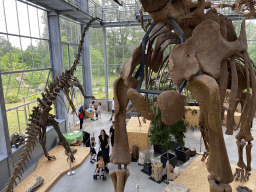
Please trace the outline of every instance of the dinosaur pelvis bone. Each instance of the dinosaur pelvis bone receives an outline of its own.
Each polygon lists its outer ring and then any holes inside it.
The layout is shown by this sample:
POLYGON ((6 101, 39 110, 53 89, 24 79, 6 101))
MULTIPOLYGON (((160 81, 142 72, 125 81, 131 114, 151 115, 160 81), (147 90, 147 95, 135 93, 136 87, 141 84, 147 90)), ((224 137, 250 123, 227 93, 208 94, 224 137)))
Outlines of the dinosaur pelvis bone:
POLYGON ((237 53, 247 50, 247 46, 245 30, 245 21, 242 22, 240 36, 237 40, 233 42, 229 42, 224 39, 221 34, 219 25, 215 22, 211 20, 206 20, 200 24, 194 29, 191 37, 184 43, 180 45, 173 49, 169 57, 170 65, 169 69, 170 75, 172 79, 176 85, 180 86, 183 80, 189 80, 201 69, 207 74, 215 79, 219 79, 220 75, 220 67, 221 61, 237 53))

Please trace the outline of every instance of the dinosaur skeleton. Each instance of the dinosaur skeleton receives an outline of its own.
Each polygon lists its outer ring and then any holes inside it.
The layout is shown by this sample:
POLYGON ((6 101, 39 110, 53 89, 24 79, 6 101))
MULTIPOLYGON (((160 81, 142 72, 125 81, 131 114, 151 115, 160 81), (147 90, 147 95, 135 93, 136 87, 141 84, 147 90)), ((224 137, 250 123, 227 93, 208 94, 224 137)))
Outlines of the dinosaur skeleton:
POLYGON ((164 63, 169 59, 169 72, 171 80, 182 90, 186 84, 194 97, 198 101, 200 108, 199 125, 209 153, 207 168, 210 174, 208 178, 210 186, 210 191, 232 191, 229 184, 234 180, 229 161, 222 130, 222 108, 227 88, 231 90, 229 106, 227 110, 227 127, 226 134, 231 135, 240 125, 240 130, 236 136, 239 156, 238 166, 246 171, 247 177, 251 168, 251 151, 253 138, 250 129, 252 119, 255 112, 256 100, 255 85, 256 87, 255 68, 248 55, 244 20, 241 25, 240 37, 237 37, 231 20, 218 13, 214 8, 204 14, 204 9, 211 8, 211 3, 204 0, 193 2, 189 0, 163 0, 159 1, 151 0, 139 0, 142 4, 142 11, 147 12, 152 19, 152 23, 145 35, 142 42, 134 51, 131 57, 126 60, 119 77, 114 83, 115 113, 115 145, 112 152, 111 162, 118 165, 118 170, 111 172, 110 174, 116 192, 122 192, 129 173, 126 167, 130 162, 128 140, 125 125, 125 109, 130 99, 142 117, 153 121, 154 115, 149 106, 147 99, 141 96, 139 92, 158 94, 157 104, 162 112, 162 121, 169 125, 176 123, 185 114, 183 97, 175 91, 166 91, 162 93, 158 91, 144 90, 140 89, 144 76, 144 66, 146 65, 146 90, 151 74, 160 70, 164 63), (237 106, 237 98, 245 98, 239 125, 234 124, 234 113, 237 106), (163 52, 169 44, 176 44, 167 57, 163 59, 163 52), (243 161, 243 148, 246 144, 247 166, 243 161), (140 67, 134 78, 131 76, 139 63, 140 67), (121 164, 125 164, 125 169, 121 169, 121 164), (144 53, 147 47, 147 54, 144 53), (252 88, 251 94, 249 88, 252 88))
POLYGON ((52 108, 51 107, 57 96, 60 91, 63 91, 67 98, 72 108, 73 112, 77 112, 72 102, 69 97, 69 88, 72 88, 74 86, 78 87, 85 98, 95 98, 92 96, 85 96, 83 90, 82 86, 79 82, 77 78, 73 76, 80 59, 85 34, 92 22, 99 19, 97 18, 92 18, 87 24, 81 36, 81 39, 77 55, 73 65, 70 69, 63 72, 61 76, 57 77, 49 84, 45 90, 45 93, 42 93, 42 99, 37 98, 39 105, 33 107, 32 114, 30 114, 30 123, 26 129, 27 139, 19 159, 17 163, 14 168, 10 178, 4 190, 6 192, 13 191, 13 187, 16 182, 16 178, 20 178, 22 174, 24 165, 25 167, 28 160, 32 157, 30 155, 36 144, 36 142, 38 139, 43 149, 43 151, 48 160, 56 159, 55 156, 50 156, 46 149, 46 127, 51 124, 56 131, 59 137, 60 142, 63 146, 68 154, 70 154, 70 158, 72 162, 75 160, 74 153, 70 148, 66 139, 62 134, 59 127, 54 115, 50 114, 49 113, 52 108))

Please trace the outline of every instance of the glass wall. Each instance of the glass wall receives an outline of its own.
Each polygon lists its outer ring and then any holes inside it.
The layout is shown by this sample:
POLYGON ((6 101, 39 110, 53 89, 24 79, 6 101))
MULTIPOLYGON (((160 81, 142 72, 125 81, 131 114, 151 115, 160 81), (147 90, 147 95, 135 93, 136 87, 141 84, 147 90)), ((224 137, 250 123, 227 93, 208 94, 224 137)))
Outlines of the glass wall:
POLYGON ((133 50, 140 44, 145 33, 140 26, 136 27, 116 27, 108 28, 106 29, 107 37, 107 51, 108 73, 108 85, 109 89, 108 91, 109 99, 112 99, 114 95, 113 94, 113 84, 116 78, 118 78, 120 75, 121 70, 123 65, 128 58, 132 56, 133 50))
MULTIPOLYGON (((64 17, 60 17, 60 23, 61 33, 60 31, 61 37, 62 53, 63 69, 64 69, 68 70, 73 64, 77 54, 80 41, 81 37, 81 26, 79 23, 64 17)), ((71 90, 70 90, 73 94, 70 95, 70 99, 72 100, 74 105, 77 106, 81 104, 84 100, 80 90, 75 87, 71 90)), ((79 64, 75 72, 74 76, 78 79, 82 86, 83 83, 81 61, 79 61, 79 64)), ((70 108, 69 104, 67 104, 69 109, 71 109, 70 108)))
POLYGON ((48 41, 48 30, 46 12, 43 8, 33 5, 15 0, 0 0, 0 69, 2 78, 4 94, 6 105, 8 122, 10 135, 15 132, 24 132, 27 122, 28 116, 33 106, 37 104, 33 99, 37 98, 39 93, 43 92, 50 75, 50 65, 48 41), (31 103, 23 107, 13 108, 27 102, 31 103))

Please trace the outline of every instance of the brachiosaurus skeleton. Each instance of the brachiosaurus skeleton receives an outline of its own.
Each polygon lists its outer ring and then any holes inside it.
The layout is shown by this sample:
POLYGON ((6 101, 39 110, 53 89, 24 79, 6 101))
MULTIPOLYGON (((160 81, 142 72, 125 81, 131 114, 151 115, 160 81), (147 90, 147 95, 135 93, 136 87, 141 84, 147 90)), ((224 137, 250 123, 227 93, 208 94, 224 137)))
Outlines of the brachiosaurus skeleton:
MULTIPOLYGON (((169 72, 172 80, 177 86, 186 85, 200 105, 200 126, 208 131, 204 131, 208 139, 209 155, 207 166, 210 175, 208 178, 210 185, 210 191, 232 191, 230 184, 234 179, 231 169, 223 136, 221 115, 226 89, 231 89, 230 104, 227 113, 227 129, 226 134, 233 134, 233 130, 237 128, 234 123, 234 114, 236 106, 236 98, 241 96, 243 90, 247 89, 246 97, 240 121, 241 127, 236 137, 239 151, 239 156, 238 167, 245 168, 248 173, 251 169, 251 142, 253 138, 250 131, 250 127, 253 116, 255 112, 256 101, 255 86, 255 72, 247 51, 247 44, 245 30, 245 21, 243 21, 241 26, 240 37, 236 37, 235 31, 231 20, 225 19, 224 15, 219 15, 215 9, 212 9, 205 14, 203 9, 211 7, 211 2, 205 2, 205 0, 198 0, 198 2, 192 2, 188 0, 173 1, 169 0, 153 1, 155 0, 139 0, 142 4, 142 10, 149 13, 153 21, 149 29, 144 39, 150 36, 147 48, 147 53, 144 58, 143 47, 146 47, 145 41, 135 49, 132 55, 125 63, 122 69, 120 76, 114 83, 115 113, 115 123, 116 127, 115 136, 115 145, 112 152, 111 162, 118 165, 118 170, 110 173, 114 186, 116 192, 122 192, 129 173, 127 166, 130 162, 130 155, 127 134, 125 126, 125 109, 130 99, 139 113, 148 120, 154 120, 154 115, 147 102, 139 93, 141 84, 137 78, 142 72, 137 72, 134 79, 132 75, 136 67, 145 59, 145 65, 152 71, 157 72, 162 65, 163 57, 163 52, 168 44, 179 44, 176 31, 180 34, 181 41, 183 37, 177 25, 178 24, 183 31, 186 40, 183 44, 177 45, 173 48, 169 55, 169 72), (238 72, 242 72, 237 67, 236 62, 244 63, 245 76, 241 78, 238 72), (242 149, 246 142, 248 142, 246 149, 247 161, 247 167, 244 163, 242 157, 242 149), (240 80, 247 86, 240 86, 240 80), (125 169, 121 169, 121 164, 125 164, 125 169), (249 86, 253 89, 250 95, 249 86), (176 25, 173 21, 174 18, 177 22, 176 25), (228 67, 231 70, 229 75, 228 67), (175 27, 175 33, 172 31, 175 27), (229 82, 229 76, 232 78, 229 82)), ((179 113, 184 106, 184 102, 180 99, 182 96, 173 91, 166 91, 159 96, 157 101, 162 114, 162 121, 167 124, 173 124, 182 118, 184 112, 179 113)))

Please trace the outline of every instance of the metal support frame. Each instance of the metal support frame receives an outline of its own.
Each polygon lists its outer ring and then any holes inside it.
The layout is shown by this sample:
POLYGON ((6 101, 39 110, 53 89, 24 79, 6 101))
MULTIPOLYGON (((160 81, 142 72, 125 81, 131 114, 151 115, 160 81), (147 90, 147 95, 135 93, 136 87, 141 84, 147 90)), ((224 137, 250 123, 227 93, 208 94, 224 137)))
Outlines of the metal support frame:
MULTIPOLYGON (((49 35, 49 40, 50 58, 52 70, 52 78, 54 78, 60 76, 64 70, 63 67, 62 51, 61 44, 61 39, 60 30, 61 32, 59 20, 59 15, 53 12, 47 12, 48 21, 49 35)), ((64 106, 62 102, 60 102, 60 97, 65 98, 65 94, 61 91, 54 102, 56 111, 56 118, 59 119, 65 119, 66 121, 66 113, 65 104, 64 106)))
POLYGON ((3 89, 2 83, 1 72, 0 73, 0 147, 0 155, 2 155, 7 156, 8 162, 9 168, 8 166, 9 172, 9 176, 11 176, 11 170, 12 170, 14 166, 13 157, 11 150, 11 148, 9 132, 7 118, 5 103, 3 89))
MULTIPOLYGON (((93 95, 92 90, 92 78, 90 52, 90 45, 89 30, 88 30, 85 35, 82 52, 81 56, 82 56, 81 62, 82 66, 82 74, 83 84, 84 94, 87 95, 93 95)), ((88 108, 93 99, 89 98, 88 99, 84 99, 84 107, 87 108, 88 108)), ((81 26, 81 30, 82 32, 85 26, 85 25, 83 25, 81 26)))
POLYGON ((104 58, 104 68, 105 72, 104 70, 105 74, 105 89, 106 103, 106 107, 107 111, 109 109, 108 102, 109 97, 108 96, 108 68, 107 55, 106 40, 107 42, 106 33, 106 29, 107 28, 103 27, 103 42, 104 58))

